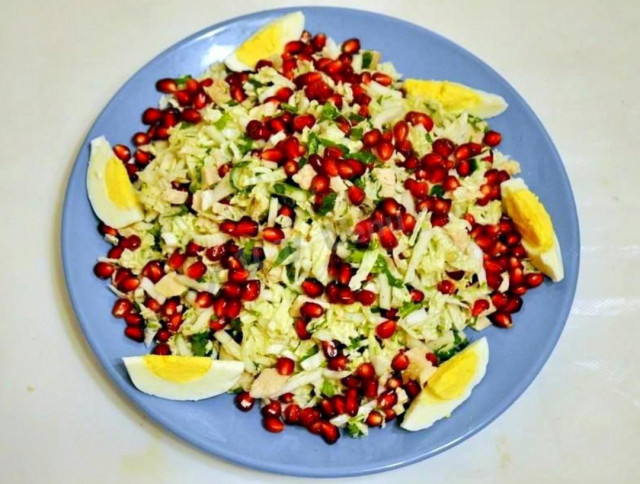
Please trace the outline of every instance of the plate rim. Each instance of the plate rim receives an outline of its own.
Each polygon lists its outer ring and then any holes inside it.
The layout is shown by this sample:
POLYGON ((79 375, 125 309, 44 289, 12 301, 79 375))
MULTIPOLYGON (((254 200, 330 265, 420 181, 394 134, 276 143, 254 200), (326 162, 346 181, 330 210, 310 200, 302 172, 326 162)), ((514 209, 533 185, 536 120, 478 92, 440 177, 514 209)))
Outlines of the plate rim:
POLYGON ((191 446, 208 455, 213 455, 228 462, 257 470, 279 474, 306 477, 350 477, 377 473, 399 468, 433 457, 461 443, 482 430, 506 412, 524 393, 536 378, 550 357, 566 325, 575 297, 580 269, 580 235, 579 218, 575 198, 565 166, 557 149, 547 130, 528 103, 506 79, 478 56, 455 42, 424 26, 393 16, 363 9, 327 6, 294 6, 261 10, 230 18, 203 28, 177 41, 154 56, 128 77, 99 112, 78 149, 68 176, 62 208, 60 232, 60 248, 65 284, 74 312, 75 318, 100 365, 121 393, 143 413, 160 426, 191 446), (381 18, 422 30, 481 66, 503 82, 510 94, 519 100, 557 159, 571 207, 570 220, 572 226, 569 231, 575 233, 575 246, 566 249, 575 249, 575 274, 566 274, 566 281, 571 283, 558 315, 561 322, 548 337, 538 359, 528 370, 509 398, 502 400, 494 412, 476 426, 440 447, 419 453, 407 458, 381 462, 365 467, 341 467, 337 473, 326 468, 267 462, 218 447, 214 450, 205 445, 204 439, 185 433, 172 426, 169 418, 147 407, 133 397, 134 389, 122 385, 113 366, 88 328, 81 311, 77 289, 69 283, 69 274, 74 270, 71 266, 69 230, 70 225, 71 181, 81 166, 81 155, 96 125, 122 91, 147 67, 174 49, 185 46, 196 40, 214 35, 221 29, 250 19, 285 14, 296 10, 311 11, 329 11, 337 13, 365 15, 381 18))

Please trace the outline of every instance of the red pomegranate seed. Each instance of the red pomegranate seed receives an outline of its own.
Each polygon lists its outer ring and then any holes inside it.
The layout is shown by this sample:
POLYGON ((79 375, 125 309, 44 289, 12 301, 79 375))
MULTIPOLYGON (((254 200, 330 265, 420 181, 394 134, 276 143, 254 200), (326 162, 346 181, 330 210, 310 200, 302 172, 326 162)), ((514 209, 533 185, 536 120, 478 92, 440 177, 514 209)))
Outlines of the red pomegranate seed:
POLYGON ((424 299, 424 293, 421 291, 417 289, 414 288, 410 290, 411 297, 411 301, 415 303, 419 303, 423 301, 424 299))
POLYGON ((308 278, 302 282, 301 287, 305 294, 310 297, 315 298, 319 297, 323 294, 324 290, 324 285, 316 279, 312 278, 308 278))
POLYGON ((177 85, 174 79, 166 78, 157 81, 155 86, 158 91, 167 94, 174 93, 177 89, 177 85))
POLYGON ((321 429, 321 435, 323 439, 327 444, 331 445, 337 442, 340 437, 340 432, 337 426, 328 422, 323 422, 321 429))
POLYGON ((272 433, 281 433, 284 429, 284 423, 277 417, 273 417, 269 416, 264 418, 262 422, 264 429, 272 433))
POLYGON ((237 223, 234 221, 226 219, 221 223, 219 225, 220 231, 227 234, 231 235, 235 235, 235 232, 237 227, 237 223))
POLYGON ((112 315, 117 318, 123 318, 132 311, 133 305, 131 301, 127 299, 119 298, 114 304, 112 311, 112 315))
POLYGON ((246 216, 242 217, 235 227, 233 235, 237 237, 254 237, 258 235, 259 227, 258 223, 246 216))
POLYGON ((242 288, 240 296, 243 301, 253 301, 257 299, 260 293, 261 288, 261 284, 259 280, 251 280, 246 282, 245 286, 242 288))
POLYGON ((147 278, 153 282, 153 283, 157 283, 164 275, 164 271, 161 262, 157 261, 149 261, 144 267, 141 272, 141 275, 147 278))
POLYGON ((431 117, 424 113, 412 111, 406 114, 405 119, 410 123, 415 126, 422 125, 425 129, 425 130, 429 132, 433 129, 434 123, 431 117))
POLYGON ((523 285, 510 285, 509 292, 511 294, 517 296, 522 296, 526 294, 527 290, 527 286, 523 285))
POLYGON ((376 72, 371 75, 372 80, 384 86, 389 86, 392 84, 393 80, 391 77, 386 74, 380 72, 376 72))
POLYGON ((500 144, 501 140, 501 135, 499 132, 493 131, 487 131, 484 136, 483 141, 487 146, 494 147, 500 144))
POLYGON ((158 342, 167 342, 172 334, 167 330, 165 329, 160 329, 156 334, 154 339, 158 342))
MULTIPOLYGON (((404 121, 400 121, 394 125, 393 131, 394 139, 398 142, 402 142, 406 140, 409 133, 409 129, 408 124, 404 121)), ((375 75, 374 78, 375 80, 375 75)))
POLYGON ((150 107, 145 110, 142 115, 142 122, 147 125, 152 125, 158 122, 162 119, 162 111, 157 108, 150 107))
POLYGON ((495 306, 497 310, 499 310, 503 309, 506 305, 508 301, 508 299, 506 295, 502 293, 497 292, 493 294, 492 293, 491 297, 493 305, 495 306))
POLYGON ((351 203, 357 206, 361 205, 364 201, 366 197, 364 190, 355 185, 353 185, 348 188, 347 193, 349 199, 351 203))
POLYGON ((427 353, 425 356, 427 360, 428 361, 434 366, 438 366, 439 364, 439 360, 438 356, 434 353, 427 353))
POLYGON ((387 141, 382 141, 376 146, 375 150, 378 157, 383 161, 389 160, 392 156, 394 151, 394 147, 392 143, 387 141))
POLYGON ((322 50, 326 44, 327 38, 327 36, 323 33, 318 33, 312 38, 311 43, 312 46, 316 52, 318 52, 322 50))
POLYGON ((478 316, 482 313, 486 311, 490 308, 490 303, 485 299, 479 299, 474 302, 474 303, 472 307, 471 314, 474 318, 478 316))
POLYGON ((519 312, 521 308, 523 303, 522 298, 517 296, 508 297, 504 306, 501 311, 510 314, 519 312))
POLYGON ((242 411, 246 412, 250 411, 253 407, 255 402, 254 398, 250 396, 249 392, 244 391, 237 394, 234 400, 237 408, 242 411))
POLYGON ((148 297, 145 302, 144 305, 149 309, 154 312, 159 312, 161 308, 161 306, 159 302, 152 298, 148 297))
POLYGON ((375 303, 376 298, 376 294, 371 291, 367 290, 360 290, 355 295, 355 299, 359 302, 364 306, 370 306, 375 303))
POLYGON ((127 277, 122 280, 117 286, 118 289, 123 292, 129 292, 135 290, 140 284, 140 280, 136 277, 130 276, 132 277, 127 277))
POLYGON ((263 239, 268 242, 276 245, 280 244, 285 237, 284 232, 280 229, 276 227, 268 227, 263 229, 262 234, 263 239))
POLYGON ((311 334, 307 331, 307 324, 308 324, 306 320, 302 318, 296 318, 294 321, 294 329, 298 337, 302 340, 307 340, 311 338, 311 334))
POLYGON ((378 396, 378 406, 383 409, 392 408, 397 402, 397 395, 395 390, 387 390, 378 396))
POLYGON ((184 263, 186 259, 186 255, 182 254, 177 248, 169 258, 167 262, 170 268, 174 270, 178 270, 184 263))
POLYGON ((392 320, 386 320, 376 326, 376 333, 379 338, 383 339, 387 339, 391 337, 395 333, 396 329, 396 322, 392 320))
POLYGON ((202 119, 202 117, 200 113, 195 109, 189 108, 183 110, 181 115, 183 120, 189 123, 195 124, 199 123, 202 119))
POLYGON ((360 387, 360 379, 356 377, 353 375, 346 375, 348 376, 344 377, 341 381, 343 385, 347 388, 352 388, 356 389, 360 387))
POLYGON ((312 128, 315 124, 316 121, 314 116, 311 114, 304 114, 302 115, 298 115, 293 118, 292 123, 292 128, 294 132, 302 132, 306 128, 312 128))
POLYGON ((138 326, 127 326, 124 330, 124 334, 130 339, 139 343, 143 342, 145 338, 144 329, 138 326))
POLYGON ((342 45, 342 52, 348 54, 352 55, 357 53, 360 49, 360 40, 357 38, 353 38, 346 40, 342 45))
POLYGON ((324 308, 318 304, 310 302, 305 302, 300 309, 300 314, 307 318, 317 318, 321 317, 324 313, 324 308))
POLYGON ((419 383, 415 380, 409 380, 403 387, 408 396, 411 400, 418 396, 422 389, 421 388, 419 383))
MULTIPOLYGON (((230 269, 228 273, 228 280, 235 283, 240 283, 245 281, 249 279, 250 274, 248 270, 242 267, 236 267, 230 269)), ((236 260, 238 259, 231 258, 231 260, 236 260)))
POLYGON ((301 410, 299 405, 292 403, 286 407, 283 412, 283 418, 285 422, 290 425, 294 425, 300 422, 300 418, 301 410))
POLYGON ((359 365, 356 369, 354 373, 359 377, 363 379, 374 379, 376 376, 374 365, 368 362, 364 362, 359 365))
POLYGON ((132 251, 137 249, 141 246, 141 241, 140 237, 134 234, 126 238, 121 241, 120 245, 126 249, 132 250, 132 251))
POLYGON ((301 410, 300 413, 300 423, 306 428, 308 428, 320 419, 321 417, 319 410, 309 407, 301 410))
POLYGON ((364 146, 368 148, 372 148, 376 146, 380 141, 381 137, 381 133, 379 129, 374 129, 367 132, 363 135, 362 141, 364 146))
POLYGON ((241 302, 237 299, 229 299, 225 305, 224 310, 223 317, 227 319, 232 320, 238 317, 241 311, 242 307, 241 302))
POLYGON ((207 308, 212 306, 214 301, 213 296, 210 292, 202 291, 198 293, 194 302, 195 305, 200 308, 207 308))
POLYGON ((326 340, 321 342, 322 350, 324 354, 327 358, 333 358, 337 356, 339 352, 338 351, 336 344, 332 341, 328 340, 326 340))
POLYGON ((297 161, 291 159, 286 161, 283 165, 283 169, 285 173, 288 177, 290 177, 296 174, 299 170, 299 165, 297 161))
POLYGON ((246 98, 247 97, 242 87, 243 86, 232 86, 230 89, 230 93, 231 97, 234 101, 238 103, 242 103, 246 98))
POLYGON ((440 138, 435 140, 432 146, 433 152, 434 152, 445 158, 449 157, 453 153, 455 146, 452 141, 446 138, 440 138))
POLYGON ((121 161, 126 162, 130 159, 131 155, 131 153, 128 147, 124 145, 120 144, 118 144, 113 146, 113 151, 117 158, 119 158, 121 161))
POLYGON ((381 414, 377 411, 373 410, 368 415, 365 420, 366 425, 373 428, 382 426, 384 420, 381 414))
POLYGON ((408 368, 409 364, 409 359, 404 352, 400 352, 392 359, 391 366, 394 371, 402 371, 408 368))
POLYGON ((371 379, 367 379, 362 381, 362 385, 361 392, 365 398, 372 399, 377 397, 379 384, 377 379, 373 378, 371 379))
POLYGON ((171 350, 169 345, 165 343, 161 343, 157 345, 156 345, 152 351, 152 354, 156 355, 165 356, 169 355, 171 354, 171 350))
POLYGON ((519 285, 523 283, 524 281, 524 274, 522 269, 518 268, 514 268, 509 271, 509 280, 510 284, 515 285, 519 285))
POLYGON ((199 279, 204 276, 207 271, 207 267, 204 263, 200 261, 196 261, 187 268, 185 274, 192 279, 199 279))
POLYGON ((283 160, 285 156, 283 152, 278 149, 274 148, 270 148, 262 151, 261 158, 265 160, 275 162, 279 162, 283 160))
POLYGON ((529 288, 533 288, 537 287, 543 283, 544 277, 541 273, 528 273, 530 274, 526 274, 524 279, 526 284, 529 288))
POLYGON ((325 194, 329 192, 330 181, 328 176, 319 174, 312 179, 310 189, 311 192, 317 194, 325 194))
POLYGON ((380 229, 378 233, 379 238, 381 245, 387 250, 391 250, 398 246, 398 241, 393 232, 390 228, 385 226, 380 229))
POLYGON ((191 104, 192 102, 192 94, 185 90, 180 90, 176 92, 175 91, 174 96, 180 106, 187 106, 191 104))
POLYGON ((345 393, 345 408, 346 412, 349 416, 353 416, 357 415, 360 404, 359 405, 358 393, 357 389, 353 388, 348 388, 345 393))
POLYGON ((402 381, 400 378, 396 377, 390 377, 385 384, 385 388, 389 390, 394 390, 402 386, 402 381))
POLYGON ((102 279, 106 279, 112 276, 115 271, 115 267, 111 263, 103 262, 98 262, 94 267, 94 274, 98 277, 102 279))
POLYGON ((509 328, 513 326, 512 320, 510 314, 505 313, 501 312, 497 312, 490 315, 489 317, 492 323, 496 326, 503 328, 509 328))
POLYGON ((291 359, 287 357, 280 357, 277 359, 276 366, 277 372, 281 375, 287 376, 292 374, 294 370, 295 366, 295 362, 291 359))
POLYGON ((443 182, 443 186, 444 190, 448 192, 452 192, 462 185, 461 184, 459 180, 454 176, 447 176, 443 182))
POLYGON ((348 363, 348 358, 344 355, 339 355, 334 358, 330 358, 327 363, 328 369, 335 371, 344 371, 348 363))

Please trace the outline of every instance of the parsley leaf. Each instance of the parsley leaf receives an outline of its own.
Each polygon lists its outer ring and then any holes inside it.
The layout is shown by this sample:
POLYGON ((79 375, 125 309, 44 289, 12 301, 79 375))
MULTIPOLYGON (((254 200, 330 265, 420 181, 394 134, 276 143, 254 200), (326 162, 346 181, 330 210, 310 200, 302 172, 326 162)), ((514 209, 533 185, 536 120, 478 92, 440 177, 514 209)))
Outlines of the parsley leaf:
POLYGON ((324 197, 320 206, 316 212, 320 215, 325 215, 330 212, 334 208, 337 194, 334 192, 328 194, 324 197))
POLYGON ((371 65, 373 58, 373 53, 369 51, 365 51, 362 55, 362 68, 364 69, 368 69, 371 65))
POLYGON ((354 140, 361 140, 363 136, 364 132, 363 128, 353 128, 350 133, 349 137, 354 140))
POLYGON ((440 198, 444 195, 444 188, 440 185, 433 185, 431 189, 429 194, 430 196, 434 196, 440 198))
POLYGON ((206 347, 209 340, 209 331, 201 333, 194 334, 191 338, 191 349, 194 356, 205 356, 208 352, 206 347))
POLYGON ((325 103, 321 111, 320 116, 320 121, 329 120, 334 121, 340 114, 336 107, 331 103, 325 103))
POLYGON ((212 124, 219 130, 221 130, 225 128, 228 123, 228 122, 232 120, 231 116, 229 113, 225 112, 217 121, 212 124))
POLYGON ((369 151, 361 151, 359 152, 349 153, 348 157, 354 159, 355 159, 364 163, 372 163, 376 161, 376 156, 372 153, 369 151))
POLYGON ((377 260, 372 271, 373 274, 383 273, 385 274, 389 283, 392 287, 396 287, 401 288, 405 286, 402 280, 395 277, 390 271, 388 267, 387 263, 385 259, 382 255, 379 255, 377 260))
POLYGON ((287 103, 281 103, 280 106, 283 110, 289 112, 293 114, 298 114, 298 111, 296 107, 287 103))
POLYGON ((274 263, 274 267, 276 267, 282 264, 289 256, 293 254, 296 250, 295 248, 289 245, 287 245, 287 246, 280 250, 278 254, 274 263))
POLYGON ((340 149, 343 153, 344 154, 348 153, 348 149, 345 145, 337 143, 325 138, 319 138, 319 143, 326 147, 336 147, 340 149))
POLYGON ((332 383, 328 380, 324 380, 321 389, 321 393, 326 396, 328 397, 332 397, 336 394, 335 389, 332 383))
POLYGON ((319 352, 319 349, 317 345, 314 345, 301 359, 300 361, 303 361, 313 356, 319 352))
POLYGON ((422 308, 424 306, 420 303, 410 302, 405 302, 400 308, 398 313, 400 317, 405 317, 415 311, 422 308))
POLYGON ((465 338, 460 337, 460 332, 454 330, 454 339, 453 346, 447 349, 443 349, 447 347, 445 346, 435 351, 435 353, 441 363, 449 359, 469 345, 469 341, 465 338))
POLYGON ((353 438, 357 438, 364 437, 364 433, 357 421, 349 421, 346 428, 346 431, 349 436, 353 438))
POLYGON ((310 134, 309 132, 308 143, 308 153, 310 154, 314 154, 318 152, 319 142, 320 144, 319 139, 317 135, 315 133, 311 132, 310 134))
POLYGON ((267 84, 265 84, 254 78, 250 78, 249 77, 248 82, 257 88, 262 87, 263 87, 267 84))
POLYGON ((356 113, 353 113, 348 116, 351 121, 355 123, 358 123, 366 119, 366 118, 356 113))
POLYGON ((181 86, 185 85, 187 80, 192 78, 192 76, 190 75, 185 75, 175 79, 175 81, 178 86, 181 86))

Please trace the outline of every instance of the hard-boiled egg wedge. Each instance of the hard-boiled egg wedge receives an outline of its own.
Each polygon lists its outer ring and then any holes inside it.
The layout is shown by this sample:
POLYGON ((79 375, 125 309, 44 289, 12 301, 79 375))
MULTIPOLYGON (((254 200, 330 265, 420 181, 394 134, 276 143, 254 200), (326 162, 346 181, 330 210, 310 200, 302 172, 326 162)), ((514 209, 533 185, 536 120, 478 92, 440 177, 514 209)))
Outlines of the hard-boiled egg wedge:
POLYGON ((244 369, 244 364, 238 361, 224 360, 214 360, 208 357, 144 355, 146 356, 124 357, 123 361, 133 383, 142 392, 162 398, 173 400, 189 400, 194 401, 209 398, 229 391, 238 381, 244 369))
POLYGON ((232 53, 225 59, 225 63, 230 70, 238 72, 254 70, 258 61, 262 59, 268 59, 281 54, 286 43, 300 38, 304 28, 305 19, 302 12, 294 12, 281 17, 271 22, 262 28, 243 43, 232 53))
POLYGON ((446 111, 458 114, 464 111, 481 118, 488 118, 496 116, 505 111, 508 105, 501 96, 474 89, 458 83, 446 81, 411 79, 405 79, 404 88, 408 96, 437 100, 446 111))
POLYGON ((415 431, 427 428, 440 419, 450 416, 453 411, 470 396, 472 390, 484 377, 489 357, 489 349, 486 338, 481 338, 439 366, 437 371, 430 376, 424 389, 414 400, 406 413, 401 425, 405 430, 415 431))
POLYGON ((144 219, 144 214, 139 202, 137 194, 129 178, 123 163, 115 156, 109 143, 103 136, 92 140, 89 165, 87 176, 87 189, 92 208, 99 219, 107 225, 114 228, 121 228, 144 219))
POLYGON ((563 280, 564 272, 560 246, 550 216, 543 205, 522 179, 514 178, 501 183, 501 193, 504 210, 513 221, 522 236, 522 244, 526 250, 534 266, 554 281, 563 280))

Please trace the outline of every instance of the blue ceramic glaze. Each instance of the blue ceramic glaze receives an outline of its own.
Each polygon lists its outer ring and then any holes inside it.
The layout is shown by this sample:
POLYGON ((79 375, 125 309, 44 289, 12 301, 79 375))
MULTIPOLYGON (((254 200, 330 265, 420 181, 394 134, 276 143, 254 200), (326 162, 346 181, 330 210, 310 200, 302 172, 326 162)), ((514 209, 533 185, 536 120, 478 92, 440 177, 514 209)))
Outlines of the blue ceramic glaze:
MULTIPOLYGON (((257 410, 245 415, 235 408, 229 395, 198 402, 177 402, 158 399, 138 392, 132 385, 119 358, 144 353, 146 348, 123 337, 123 323, 109 314, 115 298, 91 271, 96 259, 109 249, 96 230, 97 221, 88 201, 85 185, 90 140, 104 134, 112 143, 125 142, 140 128, 140 112, 157 103, 158 95, 153 86, 159 78, 201 73, 209 63, 222 59, 260 25, 295 9, 282 9, 256 13, 212 26, 174 45, 143 67, 118 91, 99 116, 81 147, 68 183, 62 223, 62 252, 67 286, 79 323, 96 355, 115 383, 140 409, 165 428, 204 451, 244 466, 285 474, 322 477, 349 476, 384 471, 425 459, 456 445, 477 432, 506 410, 531 383, 553 350, 568 316, 575 291, 579 262, 579 231, 576 209, 569 181, 554 145, 534 113, 512 87, 492 69, 470 53, 442 37, 416 25, 374 13, 342 8, 301 8, 306 17, 306 28, 313 33, 324 32, 338 41, 358 36, 366 48, 382 51, 384 60, 391 60, 404 76, 452 80, 504 96, 510 108, 490 124, 504 135, 501 150, 521 162, 525 180, 546 205, 554 221, 565 264, 566 278, 559 284, 546 283, 526 296, 523 310, 516 315, 513 330, 486 329, 482 334, 488 337, 491 354, 486 378, 453 416, 422 432, 409 433, 392 424, 381 430, 373 430, 367 439, 342 438, 332 447, 303 429, 290 427, 277 436, 263 431, 257 410)), ((479 336, 471 331, 471 340, 479 336)))

